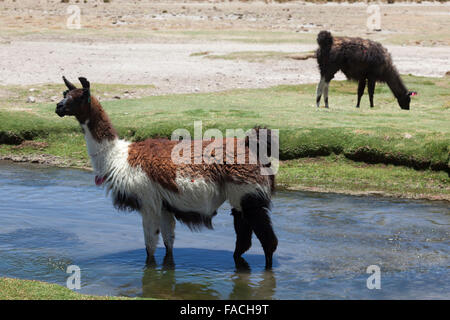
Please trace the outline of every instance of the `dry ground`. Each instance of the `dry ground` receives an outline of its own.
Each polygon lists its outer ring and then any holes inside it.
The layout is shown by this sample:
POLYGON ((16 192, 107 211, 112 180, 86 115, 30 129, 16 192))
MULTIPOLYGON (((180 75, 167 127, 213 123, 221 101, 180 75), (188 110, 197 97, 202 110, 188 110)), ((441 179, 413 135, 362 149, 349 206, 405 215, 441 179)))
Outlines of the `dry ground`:
POLYGON ((148 90, 149 95, 171 93, 216 91, 234 88, 261 88, 281 84, 313 83, 319 79, 315 59, 300 60, 286 58, 270 59, 258 62, 242 60, 209 59, 199 53, 221 55, 238 52, 304 52, 316 49, 315 36, 320 29, 330 29, 336 34, 355 35, 379 40, 387 45, 400 72, 426 76, 441 76, 450 69, 450 18, 450 5, 433 3, 381 5, 381 32, 368 32, 366 26, 367 13, 365 4, 335 4, 319 5, 297 2, 283 4, 258 2, 173 2, 114 0, 109 3, 91 0, 63 3, 59 0, 24 1, 0 0, 0 85, 51 83, 59 82, 62 74, 73 78, 81 74, 98 83, 152 84, 156 87, 148 90), (81 30, 67 29, 67 6, 76 4, 81 10, 81 30))

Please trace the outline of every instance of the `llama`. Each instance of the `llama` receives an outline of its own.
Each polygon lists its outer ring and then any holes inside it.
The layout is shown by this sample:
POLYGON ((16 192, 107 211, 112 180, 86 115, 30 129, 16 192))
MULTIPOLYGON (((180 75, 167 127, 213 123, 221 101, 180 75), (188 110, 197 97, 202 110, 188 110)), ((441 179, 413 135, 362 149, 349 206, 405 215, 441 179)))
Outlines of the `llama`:
POLYGON ((410 97, 418 93, 408 91, 392 61, 390 54, 380 43, 365 39, 345 37, 333 37, 329 31, 321 31, 318 35, 317 40, 319 47, 316 52, 316 56, 321 76, 317 89, 316 96, 316 103, 318 108, 323 92, 326 109, 328 106, 328 92, 329 84, 337 71, 341 70, 349 80, 354 80, 358 81, 357 100, 356 108, 360 108, 360 102, 367 82, 370 104, 370 108, 374 107, 373 99, 376 81, 382 82, 386 82, 392 92, 396 98, 401 109, 410 110, 410 97))
MULTIPOLYGON (((171 158, 172 150, 179 142, 166 139, 150 139, 133 143, 120 139, 108 116, 97 99, 90 92, 90 83, 85 77, 78 78, 83 88, 77 88, 63 76, 67 89, 63 94, 64 98, 58 103, 55 111, 60 117, 73 116, 77 119, 84 133, 88 151, 95 174, 95 183, 100 186, 104 185, 112 196, 114 205, 117 209, 138 211, 142 217, 148 264, 155 264, 154 253, 161 233, 166 250, 164 262, 173 266, 173 248, 176 220, 187 225, 192 230, 198 230, 203 227, 212 229, 212 219, 217 210, 227 199, 231 205, 236 237, 235 250, 233 256, 237 267, 249 267, 241 256, 251 247, 252 233, 256 235, 264 249, 266 269, 271 269, 273 254, 277 247, 278 241, 272 227, 271 219, 268 215, 271 203, 271 196, 274 190, 274 175, 261 175, 262 165, 259 160, 254 165, 247 161, 245 164, 230 163, 216 164, 175 164, 171 158)), ((246 138, 245 149, 247 160, 251 150, 246 138)), ((265 141, 260 145, 257 137, 257 147, 269 146, 270 141, 265 141)), ((203 141, 203 147, 210 141, 203 141)), ((231 138, 224 138, 223 148, 226 140, 231 138)))

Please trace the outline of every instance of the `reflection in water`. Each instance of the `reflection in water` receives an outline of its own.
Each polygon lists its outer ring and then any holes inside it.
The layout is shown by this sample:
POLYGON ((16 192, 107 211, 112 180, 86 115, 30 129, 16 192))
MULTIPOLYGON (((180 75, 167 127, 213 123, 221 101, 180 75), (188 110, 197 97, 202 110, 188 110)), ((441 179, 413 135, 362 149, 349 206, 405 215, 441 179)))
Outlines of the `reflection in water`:
POLYGON ((208 279, 208 277, 204 277, 200 283, 188 282, 177 280, 177 273, 176 269, 170 269, 151 267, 146 267, 143 273, 142 283, 143 297, 159 297, 163 299, 199 299, 203 300, 218 299, 231 299, 235 300, 242 299, 272 299, 275 292, 276 284, 275 274, 271 271, 263 271, 261 279, 258 280, 252 279, 250 272, 236 272, 230 276, 232 290, 228 296, 224 296, 218 291, 213 289, 214 285, 212 279, 208 279))
POLYGON ((153 297, 157 296, 166 299, 201 299, 205 300, 210 299, 220 299, 220 293, 211 288, 211 282, 207 279, 200 283, 184 282, 176 282, 176 270, 167 270, 148 267, 144 271, 142 281, 142 289, 144 297, 153 297))
POLYGON ((274 272, 271 270, 264 270, 262 273, 261 280, 257 281, 252 280, 250 272, 239 272, 235 273, 232 277, 233 285, 233 289, 229 296, 229 299, 243 300, 248 299, 261 299, 266 300, 273 299, 276 287, 276 280, 274 272))
POLYGON ((213 221, 215 229, 193 234, 182 225, 177 225, 173 268, 163 263, 165 251, 162 244, 156 251, 156 266, 146 268, 143 235, 139 215, 118 213, 104 195, 104 191, 93 184, 92 173, 74 170, 13 165, 0 163, 0 276, 42 280, 64 285, 68 276, 65 271, 68 265, 75 264, 81 268, 82 293, 109 295, 141 296, 166 299, 373 299, 450 298, 449 256, 450 209, 448 203, 299 192, 279 193, 274 200, 272 219, 279 240, 279 247, 274 257, 274 267, 272 272, 264 270, 264 254, 257 240, 252 247, 244 256, 252 271, 237 271, 232 255, 234 250, 235 236, 229 207, 225 205, 213 221), (374 264, 379 265, 382 273, 382 290, 368 290, 366 268, 374 264))

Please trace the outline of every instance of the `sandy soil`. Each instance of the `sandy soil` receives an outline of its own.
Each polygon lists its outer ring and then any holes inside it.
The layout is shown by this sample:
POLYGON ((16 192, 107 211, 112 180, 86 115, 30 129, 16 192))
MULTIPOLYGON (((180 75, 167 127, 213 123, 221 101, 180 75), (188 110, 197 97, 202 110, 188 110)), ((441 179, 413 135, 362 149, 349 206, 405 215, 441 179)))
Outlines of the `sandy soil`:
MULTIPOLYGON (((272 60, 261 63, 242 61, 215 59, 209 59, 202 56, 190 56, 191 54, 205 51, 216 54, 222 54, 239 51, 275 51, 300 52, 314 49, 315 45, 280 44, 276 45, 252 44, 225 42, 206 42, 199 44, 121 44, 105 43, 31 42, 17 42, 0 45, 0 84, 27 84, 59 82, 63 74, 73 79, 80 75, 84 75, 93 82, 106 83, 155 84, 154 94, 214 91, 235 88, 260 88, 283 84, 294 84, 316 82, 319 78, 315 58, 301 61, 290 59, 272 60)), ((401 73, 428 76, 443 76, 450 68, 450 47, 410 47, 388 46, 401 73)), ((337 79, 343 79, 343 75, 338 75, 337 79)))
MULTIPOLYGON (((22 32, 32 29, 36 31, 65 29, 68 16, 67 9, 71 4, 80 7, 82 27, 97 30, 127 28, 138 30, 266 30, 275 31, 279 30, 303 32, 316 32, 319 28, 330 29, 336 32, 344 32, 348 35, 360 35, 366 32, 367 6, 364 2, 349 4, 328 3, 324 5, 318 5, 297 1, 285 3, 271 3, 267 4, 262 1, 231 2, 222 0, 197 1, 187 0, 182 1, 134 0, 110 0, 110 3, 103 3, 103 0, 69 0, 65 4, 60 0, 0 0, 0 27, 7 29, 21 28, 22 32)), ((450 4, 425 2, 421 4, 401 3, 380 5, 382 31, 387 33, 415 35, 425 34, 432 35, 440 33, 446 35, 446 39, 435 39, 435 43, 448 43, 449 39, 448 32, 450 24, 450 4)))
MULTIPOLYGON (((418 75, 440 77, 450 70, 450 35, 450 6, 434 4, 411 5, 403 4, 381 6, 383 31, 377 33, 367 31, 365 24, 368 15, 364 4, 346 5, 314 5, 298 2, 283 4, 256 2, 249 3, 235 2, 197 2, 112 0, 109 4, 91 0, 86 3, 63 3, 59 0, 25 0, 18 3, 11 0, 0 1, 0 85, 51 83, 59 82, 63 74, 71 78, 84 75, 94 82, 106 83, 151 84, 157 86, 150 94, 216 91, 234 88, 261 88, 281 84, 294 84, 316 82, 319 77, 315 60, 272 59, 261 63, 235 60, 208 59, 203 56, 190 55, 206 51, 215 55, 241 51, 268 51, 301 52, 315 49, 314 36, 320 29, 328 29, 339 34, 355 35, 383 40, 392 43, 403 42, 411 45, 387 45, 400 72, 418 75), (253 31, 260 38, 262 32, 274 32, 305 36, 306 42, 261 43, 261 37, 256 43, 251 40, 253 31), (66 28, 67 8, 71 4, 79 5, 81 12, 82 30, 70 30, 66 28), (223 41, 221 32, 243 31, 248 32, 246 41, 223 41), (214 30, 210 34, 203 37, 184 35, 187 30, 214 30)), ((341 74, 336 79, 344 79, 341 74)))

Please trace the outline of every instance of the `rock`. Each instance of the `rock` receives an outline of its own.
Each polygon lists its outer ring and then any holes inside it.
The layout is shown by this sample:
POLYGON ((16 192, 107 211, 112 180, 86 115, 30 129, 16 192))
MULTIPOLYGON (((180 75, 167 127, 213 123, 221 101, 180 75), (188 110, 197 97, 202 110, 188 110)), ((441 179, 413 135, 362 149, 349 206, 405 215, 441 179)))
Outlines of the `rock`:
POLYGON ((55 102, 59 99, 58 98, 57 96, 53 96, 49 99, 53 102, 55 102))
POLYGON ((33 88, 30 88, 29 91, 31 92, 33 92, 37 89, 33 88))
POLYGON ((35 97, 31 96, 29 96, 27 100, 27 103, 35 103, 36 101, 35 97))
POLYGON ((114 96, 114 99, 121 99, 121 97, 119 96, 114 96))

